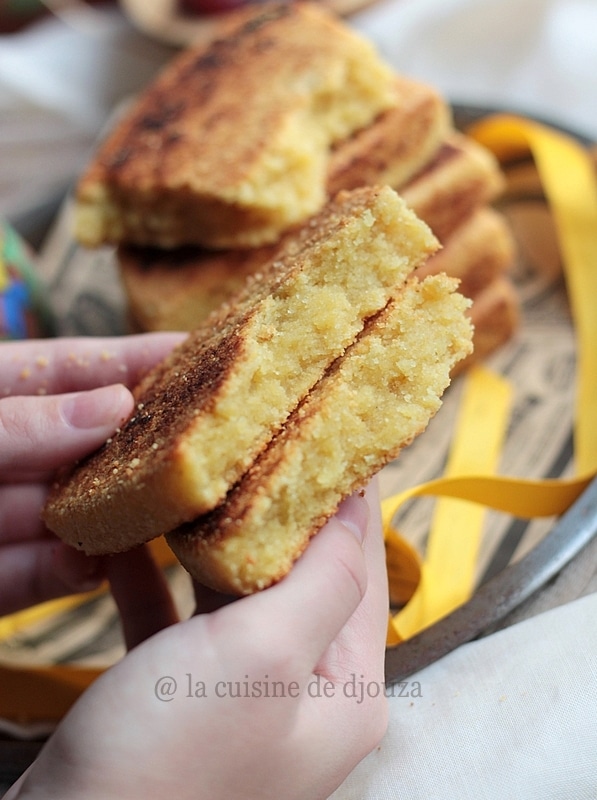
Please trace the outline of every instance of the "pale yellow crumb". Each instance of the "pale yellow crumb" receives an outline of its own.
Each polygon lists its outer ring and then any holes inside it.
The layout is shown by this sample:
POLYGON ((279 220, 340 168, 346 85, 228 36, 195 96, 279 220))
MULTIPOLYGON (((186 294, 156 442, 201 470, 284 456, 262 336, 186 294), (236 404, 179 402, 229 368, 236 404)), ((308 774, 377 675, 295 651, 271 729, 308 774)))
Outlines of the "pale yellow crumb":
POLYGON ((75 366, 85 368, 89 368, 90 362, 89 358, 82 355, 78 355, 74 353, 70 353, 67 358, 67 362, 69 362, 75 366))

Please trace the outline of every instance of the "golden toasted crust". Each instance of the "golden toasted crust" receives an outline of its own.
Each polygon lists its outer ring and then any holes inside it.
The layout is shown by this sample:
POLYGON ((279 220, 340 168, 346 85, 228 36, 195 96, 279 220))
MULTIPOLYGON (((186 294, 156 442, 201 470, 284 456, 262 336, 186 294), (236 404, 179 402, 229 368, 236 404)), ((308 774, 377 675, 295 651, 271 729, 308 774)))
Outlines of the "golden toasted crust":
MULTIPOLYGON (((213 251, 191 246, 169 249, 121 245, 117 252, 117 261, 125 292, 131 321, 139 330, 192 330, 206 316, 243 285, 246 279, 271 257, 278 243, 258 248, 213 251)), ((341 189, 350 189, 361 185, 398 184, 416 174, 438 148, 449 126, 449 116, 446 104, 432 88, 406 78, 395 77, 396 106, 381 115, 369 126, 336 146, 330 156, 327 190, 332 197, 341 189)))
MULTIPOLYGON (((261 262, 271 257, 272 249, 268 248, 241 251, 233 250, 216 253, 190 248, 169 255, 163 251, 138 248, 119 248, 118 262, 132 319, 141 330, 190 330, 229 294, 233 293, 252 271, 258 270, 261 262)), ((447 138, 425 168, 398 190, 416 214, 428 224, 445 245, 474 213, 496 195, 502 184, 502 176, 496 161, 475 143, 463 136, 454 134, 447 138)), ((448 246, 442 256, 443 268, 449 274, 462 278, 473 258, 484 247, 485 265, 475 264, 478 274, 473 280, 480 284, 482 274, 493 267, 487 254, 492 253, 494 259, 499 258, 498 249, 507 249, 507 234, 496 222, 490 230, 487 217, 480 232, 481 222, 467 229, 466 246, 448 246), (496 237, 483 243, 481 239, 484 235, 496 237)))
POLYGON ((441 145, 437 153, 422 170, 400 189, 401 195, 418 216, 428 223, 440 241, 444 242, 456 227, 469 217, 475 209, 496 199, 505 187, 504 177, 497 161, 491 152, 467 136, 453 131, 441 145))
POLYGON ((459 290, 465 297, 474 298, 497 277, 509 271, 513 264, 515 253, 514 239, 504 216, 496 210, 490 207, 482 206, 472 213, 445 241, 441 250, 430 258, 417 272, 418 277, 444 272, 460 281, 459 290))
POLYGON ((372 122, 374 118, 395 103, 394 75, 378 57, 373 45, 319 5, 299 2, 255 5, 225 16, 220 35, 210 42, 182 53, 144 93, 102 146, 77 188, 76 237, 85 245, 124 241, 168 247, 192 243, 216 248, 257 246, 277 239, 282 231, 316 213, 324 203, 329 148, 372 122))
POLYGON ((327 187, 328 194, 332 196, 341 189, 350 189, 365 185, 376 185, 387 184, 396 188, 403 185, 420 171, 435 155, 451 128, 451 114, 446 102, 436 90, 426 84, 396 74, 394 81, 395 102, 369 125, 355 132, 351 137, 336 144, 331 153, 328 166, 327 187))
POLYGON ((129 316, 135 328, 146 331, 173 330, 191 331, 201 324, 208 315, 227 301, 244 286, 252 275, 260 270, 271 258, 278 248, 277 244, 249 250, 208 251, 194 247, 179 248, 168 250, 130 246, 119 246, 116 255, 118 270, 124 288, 129 316))
POLYGON ((520 325, 520 300, 515 287, 507 275, 499 275, 480 292, 476 295, 468 314, 474 327, 474 350, 467 358, 457 364, 454 374, 458 374, 486 357, 502 346, 514 336, 520 325))
POLYGON ((437 247, 437 241, 391 189, 384 187, 344 192, 298 235, 289 239, 261 274, 253 277, 243 292, 213 315, 139 385, 136 391, 137 410, 113 439, 76 469, 74 474, 53 488, 44 512, 45 523, 68 543, 89 553, 118 552, 164 533, 216 506, 331 362, 354 340, 367 318, 385 305, 397 285, 437 247))
POLYGON ((457 282, 443 276, 430 276, 421 284, 413 278, 379 315, 370 320, 354 345, 330 368, 288 420, 283 429, 216 510, 168 534, 167 540, 176 555, 195 579, 227 594, 247 594, 266 587, 286 574, 314 534, 334 512, 342 499, 357 489, 421 432, 439 407, 452 367, 471 350, 471 328, 465 316, 467 300, 453 292, 457 282))

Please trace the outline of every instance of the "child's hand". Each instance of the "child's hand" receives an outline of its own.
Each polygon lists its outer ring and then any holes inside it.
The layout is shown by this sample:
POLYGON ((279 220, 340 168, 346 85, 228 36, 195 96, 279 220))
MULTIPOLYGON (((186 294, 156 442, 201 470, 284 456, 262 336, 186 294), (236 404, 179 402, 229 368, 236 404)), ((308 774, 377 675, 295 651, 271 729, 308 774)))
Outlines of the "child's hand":
MULTIPOLYGON (((24 779, 7 796, 7 800, 19 797, 76 800, 117 797, 123 800, 176 798, 180 800, 290 800, 327 798, 358 762, 378 743, 386 727, 383 663, 388 607, 384 553, 376 492, 368 500, 354 495, 316 536, 288 576, 272 588, 170 626, 140 644, 95 683, 71 710, 24 779)), ((140 566, 133 583, 122 559, 112 560, 112 588, 122 610, 130 612, 128 638, 131 643, 168 621, 160 598, 141 580, 145 568, 140 566), (155 608, 163 622, 155 623, 155 608)), ((130 569, 143 551, 126 554, 130 569)))
POLYGON ((102 339, 55 339, 0 343, 0 614, 5 614, 33 604, 66 594, 95 588, 104 576, 101 559, 88 557, 60 543, 41 523, 40 514, 49 485, 56 470, 86 455, 101 445, 133 410, 133 398, 128 388, 134 385, 142 373, 159 360, 182 338, 178 333, 102 339))

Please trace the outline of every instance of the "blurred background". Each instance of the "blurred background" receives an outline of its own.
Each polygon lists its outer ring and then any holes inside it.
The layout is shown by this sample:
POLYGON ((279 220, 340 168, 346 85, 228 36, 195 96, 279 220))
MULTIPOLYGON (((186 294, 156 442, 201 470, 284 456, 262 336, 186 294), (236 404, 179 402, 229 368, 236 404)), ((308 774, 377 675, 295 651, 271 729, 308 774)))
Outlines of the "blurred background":
MULTIPOLYGON (((0 9, 0 216, 14 222, 26 235, 40 229, 39 222, 52 213, 58 196, 62 196, 83 166, 103 126, 118 103, 144 85, 177 48, 177 39, 194 36, 210 18, 185 16, 175 0, 127 0, 120 3, 97 0, 1 0, 0 9)), ((353 0, 347 20, 371 38, 396 69, 436 85, 452 102, 524 112, 571 129, 594 141, 597 137, 597 3, 593 0, 364 0, 364 8, 355 11, 353 0)), ((238 0, 209 0, 210 4, 238 0)))

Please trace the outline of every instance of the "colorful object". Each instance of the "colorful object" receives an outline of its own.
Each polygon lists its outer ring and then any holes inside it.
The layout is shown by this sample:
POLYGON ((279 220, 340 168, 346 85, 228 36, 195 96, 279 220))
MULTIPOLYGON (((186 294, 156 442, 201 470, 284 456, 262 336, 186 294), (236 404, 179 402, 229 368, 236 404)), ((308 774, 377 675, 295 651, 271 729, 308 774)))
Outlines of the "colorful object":
POLYGON ((14 230, 6 222, 0 222, 0 340, 11 340, 31 338, 47 335, 50 329, 50 311, 44 301, 43 290, 30 254, 25 244, 14 230))

